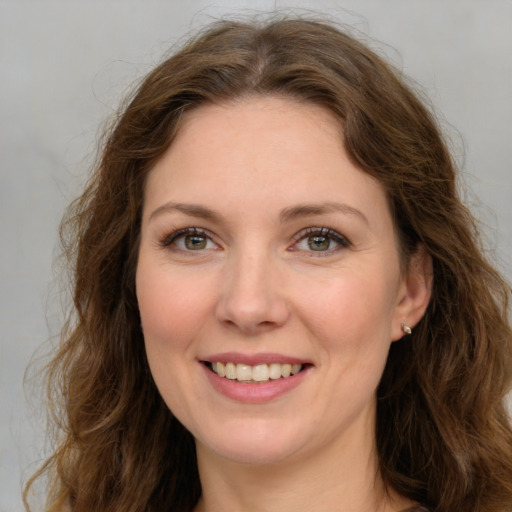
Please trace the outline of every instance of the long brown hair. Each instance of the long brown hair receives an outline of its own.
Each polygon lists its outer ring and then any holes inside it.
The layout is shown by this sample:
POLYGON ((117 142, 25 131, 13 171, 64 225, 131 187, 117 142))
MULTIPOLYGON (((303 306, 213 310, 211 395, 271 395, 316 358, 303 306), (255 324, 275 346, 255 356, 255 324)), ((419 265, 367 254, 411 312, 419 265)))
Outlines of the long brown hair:
POLYGON ((61 510, 66 506, 75 512, 192 510, 201 492, 192 436, 176 420, 161 399, 152 380, 145 355, 134 286, 144 184, 148 172, 173 141, 182 113, 207 102, 220 102, 252 95, 280 95, 319 105, 331 111, 342 123, 345 148, 353 162, 384 185, 400 237, 403 262, 421 242, 433 258, 434 276, 432 300, 425 315, 410 337, 393 344, 378 392, 376 436, 382 477, 389 488, 437 512, 504 512, 512 508, 512 433, 503 401, 512 383, 512 334, 507 315, 510 289, 484 258, 474 219, 458 198, 456 169, 433 116, 406 84, 400 74, 367 47, 329 23, 298 18, 262 22, 220 22, 210 26, 147 76, 119 115, 103 146, 101 158, 83 195, 70 207, 62 226, 62 240, 74 270, 74 312, 63 335, 60 349, 49 367, 49 393, 62 434, 54 453, 36 476, 51 475, 48 510, 61 510))

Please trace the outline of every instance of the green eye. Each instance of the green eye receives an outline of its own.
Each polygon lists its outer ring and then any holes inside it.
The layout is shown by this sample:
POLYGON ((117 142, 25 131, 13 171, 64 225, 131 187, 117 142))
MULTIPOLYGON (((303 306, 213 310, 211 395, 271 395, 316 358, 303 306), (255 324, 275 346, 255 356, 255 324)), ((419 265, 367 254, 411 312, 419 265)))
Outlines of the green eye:
POLYGON ((316 236, 311 236, 307 238, 307 243, 309 248, 314 251, 324 251, 329 249, 332 241, 329 237, 314 235, 316 236))
POLYGON ((184 237, 184 243, 185 247, 189 250, 198 250, 205 249, 207 245, 207 237, 199 235, 188 235, 184 237))
POLYGON ((351 246, 351 244, 347 238, 336 231, 329 228, 320 228, 313 227, 302 230, 294 238, 296 242, 291 249, 297 251, 302 251, 312 253, 326 253, 325 255, 333 254, 343 249, 351 246))
POLYGON ((207 231, 196 228, 183 228, 167 236, 160 242, 163 247, 174 249, 185 252, 196 252, 206 250, 212 250, 220 248, 212 239, 211 235, 207 231))

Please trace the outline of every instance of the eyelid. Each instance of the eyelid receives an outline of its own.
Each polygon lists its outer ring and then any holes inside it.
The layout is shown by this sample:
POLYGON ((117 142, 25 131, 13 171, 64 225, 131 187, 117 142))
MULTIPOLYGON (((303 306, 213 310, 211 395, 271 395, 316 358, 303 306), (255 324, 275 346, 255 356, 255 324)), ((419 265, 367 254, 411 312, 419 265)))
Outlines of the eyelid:
MULTIPOLYGON (((306 238, 312 236, 324 236, 331 239, 339 244, 340 244, 341 248, 347 248, 352 246, 352 244, 348 238, 337 231, 331 228, 325 227, 308 227, 300 231, 292 237, 295 243, 290 250, 298 250, 293 248, 296 244, 306 238)), ((327 254, 331 254, 337 250, 336 249, 324 251, 318 251, 317 255, 327 254)))
POLYGON ((203 228, 191 227, 188 227, 175 230, 160 239, 159 244, 162 248, 168 248, 178 239, 185 236, 196 235, 203 236, 211 241, 216 245, 220 245, 215 241, 215 236, 209 231, 203 228))
MULTIPOLYGON (((322 236, 330 239, 341 246, 334 249, 329 249, 325 251, 317 251, 316 255, 320 256, 334 253, 341 249, 350 247, 352 244, 348 238, 332 228, 318 226, 318 227, 311 226, 301 230, 293 236, 294 244, 288 249, 292 251, 300 249, 295 248, 296 244, 308 237, 313 236, 322 236)), ((214 234, 207 229, 194 227, 188 227, 177 229, 162 237, 159 241, 159 245, 163 248, 169 248, 177 240, 183 237, 196 235, 203 236, 219 247, 219 245, 214 234)), ((180 250, 177 246, 174 250, 180 250)), ((314 251, 305 251, 308 252, 316 252, 314 251)))

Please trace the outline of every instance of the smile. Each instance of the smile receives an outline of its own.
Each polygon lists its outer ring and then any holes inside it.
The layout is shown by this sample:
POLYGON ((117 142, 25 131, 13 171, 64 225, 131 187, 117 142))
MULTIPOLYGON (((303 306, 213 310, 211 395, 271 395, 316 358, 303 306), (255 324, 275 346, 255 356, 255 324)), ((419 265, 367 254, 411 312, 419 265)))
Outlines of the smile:
POLYGON ((232 380, 249 383, 262 382, 266 382, 272 380, 284 379, 297 374, 302 370, 304 365, 300 364, 278 363, 250 365, 230 362, 213 362, 208 364, 209 368, 220 377, 232 380))

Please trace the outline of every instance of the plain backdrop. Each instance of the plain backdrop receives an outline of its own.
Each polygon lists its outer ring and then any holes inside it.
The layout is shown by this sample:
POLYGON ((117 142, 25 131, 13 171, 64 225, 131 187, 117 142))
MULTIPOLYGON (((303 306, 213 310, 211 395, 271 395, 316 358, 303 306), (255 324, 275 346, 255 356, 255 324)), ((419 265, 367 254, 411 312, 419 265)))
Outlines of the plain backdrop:
POLYGON ((234 1, 154 0, 93 1, 0 0, 0 403, 0 512, 21 510, 21 484, 44 456, 44 411, 37 386, 28 382, 25 391, 23 385, 24 371, 37 348, 39 356, 50 348, 63 321, 59 276, 51 267, 58 251, 56 230, 66 204, 79 192, 93 160, 101 125, 112 115, 123 93, 183 36, 211 20, 231 14, 245 15, 268 10, 314 9, 357 28, 379 50, 419 83, 442 115, 444 126, 460 165, 466 186, 464 193, 475 214, 482 220, 491 257, 508 277, 512 278, 512 185, 511 162, 512 130, 512 0, 442 0, 234 1))

